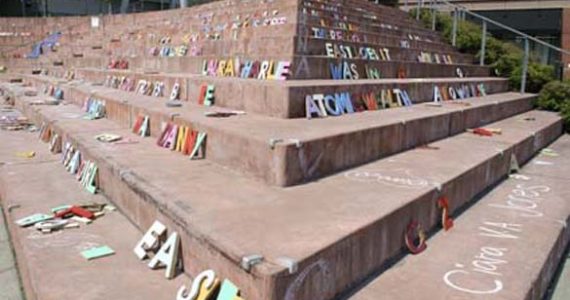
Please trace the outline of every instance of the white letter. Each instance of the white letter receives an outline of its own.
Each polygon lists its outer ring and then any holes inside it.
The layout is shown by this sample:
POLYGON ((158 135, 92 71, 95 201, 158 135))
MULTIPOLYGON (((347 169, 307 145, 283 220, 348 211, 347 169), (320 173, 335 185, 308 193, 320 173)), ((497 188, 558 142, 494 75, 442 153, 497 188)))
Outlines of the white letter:
POLYGON ((178 261, 178 253, 180 244, 180 240, 177 233, 173 232, 167 240, 152 259, 148 265, 152 269, 156 268, 160 263, 166 266, 166 270, 165 277, 169 279, 173 278, 175 274, 175 268, 178 261))
POLYGON ((160 236, 164 234, 166 230, 166 228, 163 224, 158 221, 155 221, 148 231, 147 231, 143 237, 134 249, 134 252, 141 261, 147 257, 147 251, 154 248, 158 247, 160 243, 158 243, 160 236))

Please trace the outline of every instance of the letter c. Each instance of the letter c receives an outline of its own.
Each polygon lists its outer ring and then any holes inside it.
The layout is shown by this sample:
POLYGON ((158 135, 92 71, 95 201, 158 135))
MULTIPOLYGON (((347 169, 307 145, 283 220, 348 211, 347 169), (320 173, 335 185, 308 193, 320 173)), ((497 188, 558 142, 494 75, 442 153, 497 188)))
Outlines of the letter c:
POLYGON ((495 288, 494 288, 490 290, 473 290, 461 287, 455 284, 450 280, 451 276, 457 273, 468 274, 470 274, 466 271, 462 270, 454 270, 447 272, 444 276, 444 280, 447 285, 457 290, 468 293, 475 294, 493 294, 498 292, 502 290, 503 286, 502 282, 498 280, 494 280, 495 288))

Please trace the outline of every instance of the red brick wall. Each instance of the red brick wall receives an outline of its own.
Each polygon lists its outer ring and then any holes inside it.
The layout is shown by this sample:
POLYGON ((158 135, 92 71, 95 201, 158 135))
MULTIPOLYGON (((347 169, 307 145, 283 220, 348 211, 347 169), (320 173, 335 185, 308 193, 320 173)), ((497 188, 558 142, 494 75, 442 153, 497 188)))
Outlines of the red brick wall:
MULTIPOLYGON (((562 48, 570 51, 570 8, 564 8, 562 15, 562 35, 561 39, 562 43, 562 48)), ((563 60, 565 68, 564 69, 564 76, 566 79, 570 79, 570 55, 563 55, 563 60)))

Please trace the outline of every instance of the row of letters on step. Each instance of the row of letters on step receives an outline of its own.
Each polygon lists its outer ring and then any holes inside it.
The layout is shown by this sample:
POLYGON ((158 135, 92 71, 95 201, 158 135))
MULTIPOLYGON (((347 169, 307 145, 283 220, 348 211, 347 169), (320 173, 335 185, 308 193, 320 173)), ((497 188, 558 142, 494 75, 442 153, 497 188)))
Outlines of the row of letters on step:
MULTIPOLYGON (((339 92, 324 94, 314 94, 306 95, 305 100, 305 112, 307 118, 319 117, 336 116, 358 112, 367 111, 371 111, 388 108, 411 106, 415 101, 412 100, 406 90, 399 88, 387 88, 379 90, 361 93, 339 92)), ((451 100, 459 100, 474 97, 487 96, 485 84, 481 83, 479 84, 463 84, 456 86, 441 85, 441 86, 434 85, 433 90, 433 101, 437 102, 451 100)))

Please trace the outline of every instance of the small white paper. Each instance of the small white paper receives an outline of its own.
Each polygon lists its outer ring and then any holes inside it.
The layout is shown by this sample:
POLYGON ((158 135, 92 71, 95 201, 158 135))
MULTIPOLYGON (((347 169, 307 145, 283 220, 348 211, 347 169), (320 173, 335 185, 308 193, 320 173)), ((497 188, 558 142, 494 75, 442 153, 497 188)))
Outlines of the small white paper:
POLYGON ((100 19, 101 18, 93 16, 95 17, 91 17, 91 27, 94 28, 98 28, 100 24, 100 19))

